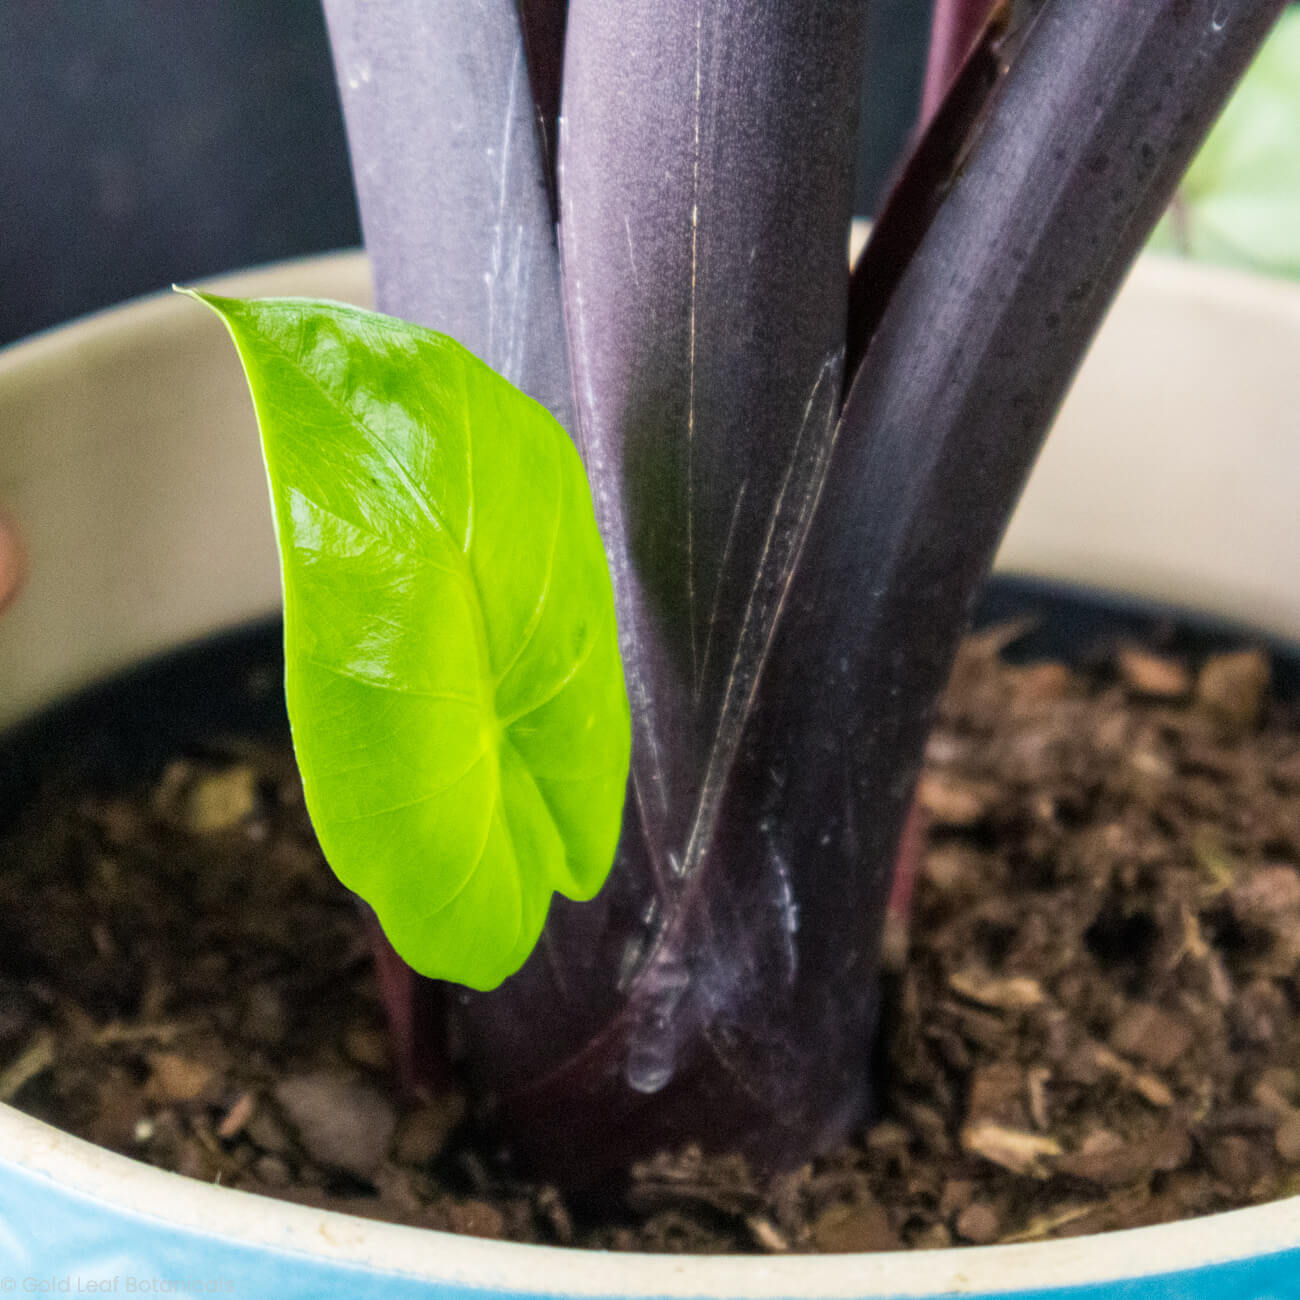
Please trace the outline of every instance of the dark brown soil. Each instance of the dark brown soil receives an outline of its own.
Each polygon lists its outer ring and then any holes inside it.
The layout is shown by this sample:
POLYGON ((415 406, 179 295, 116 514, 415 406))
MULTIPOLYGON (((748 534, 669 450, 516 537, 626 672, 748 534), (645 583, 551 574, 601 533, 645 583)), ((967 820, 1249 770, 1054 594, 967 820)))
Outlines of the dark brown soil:
POLYGON ((1051 662, 1014 666, 999 661, 1008 628, 974 637, 962 651, 919 790, 931 827, 908 936, 895 927, 886 1052, 892 1073, 881 1118, 854 1146, 759 1190, 738 1162, 678 1152, 633 1171, 627 1198, 599 1220, 549 1187, 525 1185, 498 1173, 474 1148, 460 1097, 413 1105, 398 1098, 359 912, 325 867, 311 836, 291 758, 283 749, 236 744, 174 760, 150 787, 125 796, 48 797, 0 847, 0 1099, 119 1152, 193 1176, 317 1206, 482 1235, 625 1249, 725 1251, 867 1250, 1038 1239, 1158 1222, 1300 1193, 1300 729, 1294 707, 1270 698, 1268 660, 1256 651, 1216 656, 1196 666, 1131 646, 1082 675, 1051 662))

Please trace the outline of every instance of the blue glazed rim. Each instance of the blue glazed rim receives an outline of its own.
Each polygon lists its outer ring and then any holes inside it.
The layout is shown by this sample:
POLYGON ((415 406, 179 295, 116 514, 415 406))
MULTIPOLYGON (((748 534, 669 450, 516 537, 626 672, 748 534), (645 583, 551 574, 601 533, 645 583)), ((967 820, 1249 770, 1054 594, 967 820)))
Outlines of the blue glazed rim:
POLYGON ((0 1111, 0 1294, 59 1294, 111 1293, 303 1297, 512 1297, 824 1297, 828 1300, 888 1300, 962 1295, 991 1300, 1053 1296, 1073 1300, 1193 1300, 1293 1300, 1300 1295, 1300 1197, 1176 1224, 1046 1243, 845 1256, 719 1257, 614 1254, 495 1242, 353 1218, 201 1183, 107 1152, 6 1107, 0 1111))

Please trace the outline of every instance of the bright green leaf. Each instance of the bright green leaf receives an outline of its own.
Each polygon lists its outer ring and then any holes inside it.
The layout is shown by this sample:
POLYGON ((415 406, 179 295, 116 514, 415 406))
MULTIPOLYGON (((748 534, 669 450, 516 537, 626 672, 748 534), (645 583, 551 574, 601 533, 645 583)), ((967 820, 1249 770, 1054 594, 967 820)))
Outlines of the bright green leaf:
POLYGON ((1173 205, 1157 227, 1151 246, 1196 257, 1300 278, 1300 9, 1285 11, 1183 180, 1173 205))
POLYGON ((342 881, 371 903, 396 950, 418 971, 485 990, 516 971, 536 945, 553 891, 584 900, 601 888, 617 847, 629 763, 630 725, 608 573, 582 465, 567 435, 549 414, 451 339, 398 320, 330 303, 291 299, 242 301, 195 294, 223 317, 240 352, 257 407, 279 538, 285 598, 286 689, 294 742, 309 810, 325 855, 342 881))

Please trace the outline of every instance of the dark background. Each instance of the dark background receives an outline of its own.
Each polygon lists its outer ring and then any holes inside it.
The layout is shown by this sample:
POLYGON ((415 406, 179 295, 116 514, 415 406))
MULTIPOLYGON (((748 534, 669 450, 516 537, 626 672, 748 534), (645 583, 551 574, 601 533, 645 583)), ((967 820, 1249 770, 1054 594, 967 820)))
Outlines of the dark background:
MULTIPOLYGON (((0 344, 138 294, 232 269, 359 243, 359 231, 333 75, 319 0, 0 0, 0 344)), ((859 162, 857 210, 869 215, 899 148, 915 117, 929 10, 926 0, 873 0, 863 87, 874 108, 864 119, 859 162)))

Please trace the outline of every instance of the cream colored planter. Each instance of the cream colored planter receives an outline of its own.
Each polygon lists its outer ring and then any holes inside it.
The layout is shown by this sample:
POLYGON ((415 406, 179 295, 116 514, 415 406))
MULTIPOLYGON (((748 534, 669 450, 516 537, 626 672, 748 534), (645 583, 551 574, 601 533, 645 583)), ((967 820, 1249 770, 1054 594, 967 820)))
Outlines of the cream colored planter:
MULTIPOLYGON (((1202 1221, 1080 1241, 917 1254, 785 1259, 629 1258, 493 1244, 350 1219, 202 1185, 108 1154, 0 1106, 0 1290, 54 1293, 117 1277, 119 1294, 186 1279, 209 1294, 300 1296, 704 1296, 908 1297, 1046 1295, 1071 1286, 1076 1297, 1300 1297, 1300 1199, 1202 1221)), ((236 359, 215 317, 168 294, 107 313, 0 352, 0 504, 24 526, 31 560, 26 592, 0 624, 0 726, 140 658, 277 609, 277 567, 253 418, 236 359)), ((1001 567, 1196 607, 1300 641, 1300 420, 1295 370, 1300 351, 1300 288, 1154 260, 1137 268, 1079 380, 1000 553, 1001 567)), ((363 302, 369 297, 363 259, 349 253, 224 279, 219 292, 307 294, 363 302)))

